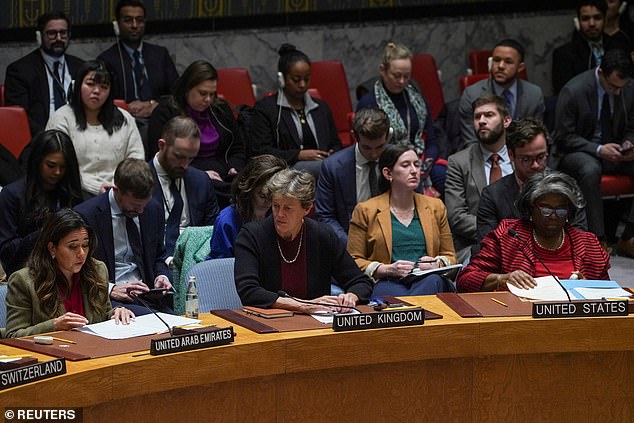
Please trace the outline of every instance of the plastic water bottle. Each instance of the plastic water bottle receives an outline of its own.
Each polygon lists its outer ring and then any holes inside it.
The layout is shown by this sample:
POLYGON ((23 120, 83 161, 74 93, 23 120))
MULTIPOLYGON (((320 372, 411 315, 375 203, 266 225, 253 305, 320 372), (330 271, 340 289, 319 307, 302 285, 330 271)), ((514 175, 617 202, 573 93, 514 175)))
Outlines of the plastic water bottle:
POLYGON ((196 276, 193 275, 189 277, 187 289, 186 294, 186 317, 191 318, 197 319, 199 314, 199 308, 198 295, 196 283, 196 276))

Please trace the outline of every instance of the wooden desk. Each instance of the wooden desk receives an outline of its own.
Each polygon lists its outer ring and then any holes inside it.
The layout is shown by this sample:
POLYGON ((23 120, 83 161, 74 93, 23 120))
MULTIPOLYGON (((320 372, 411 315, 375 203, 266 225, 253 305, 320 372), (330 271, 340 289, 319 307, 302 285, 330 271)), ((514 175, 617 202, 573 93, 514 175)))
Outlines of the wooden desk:
MULTIPOLYGON (((233 345, 164 356, 133 358, 131 354, 79 362, 67 362, 67 375, 0 392, 0 406, 84 407, 84 422, 141 421, 187 422, 210 421, 344 421, 449 421, 472 422, 497 421, 598 421, 621 422, 634 420, 633 399, 634 317, 586 319, 535 320, 523 317, 509 318, 463 319, 434 297, 418 297, 415 302, 444 316, 442 320, 427 321, 424 326, 342 333, 327 330, 261 335, 236 326, 237 338, 233 345)), ((204 321, 227 325, 222 319, 206 314, 204 321)), ((0 353, 14 354, 20 350, 0 345, 0 353)))

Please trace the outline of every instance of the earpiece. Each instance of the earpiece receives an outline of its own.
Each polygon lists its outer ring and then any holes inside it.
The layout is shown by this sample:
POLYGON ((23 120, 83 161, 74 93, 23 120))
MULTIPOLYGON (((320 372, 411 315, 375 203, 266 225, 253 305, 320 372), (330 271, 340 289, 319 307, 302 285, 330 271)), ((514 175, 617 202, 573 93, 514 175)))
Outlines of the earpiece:
POLYGON ((487 68, 489 73, 490 73, 492 68, 493 59, 490 55, 487 59, 487 68))
POLYGON ((387 142, 389 145, 393 137, 394 131, 394 130, 390 125, 388 132, 387 138, 387 142))
POLYGON ((285 87, 285 79, 283 74, 281 73, 283 72, 278 72, 277 75, 277 79, 279 88, 282 89, 285 87))
POLYGON ((42 45, 42 36, 40 31, 38 29, 35 33, 36 40, 38 47, 42 45))
POLYGON ((75 88, 75 81, 74 79, 70 81, 70 83, 68 93, 68 97, 69 99, 72 98, 75 88))
POLYGON ((118 21, 114 20, 112 23, 113 31, 116 37, 119 37, 120 35, 120 33, 118 21))
POLYGON ((577 31, 580 31, 580 25, 578 17, 575 16, 573 19, 574 26, 577 31))
POLYGON ((620 7, 619 8, 618 13, 619 15, 623 14, 626 10, 628 5, 626 1, 622 2, 620 7))

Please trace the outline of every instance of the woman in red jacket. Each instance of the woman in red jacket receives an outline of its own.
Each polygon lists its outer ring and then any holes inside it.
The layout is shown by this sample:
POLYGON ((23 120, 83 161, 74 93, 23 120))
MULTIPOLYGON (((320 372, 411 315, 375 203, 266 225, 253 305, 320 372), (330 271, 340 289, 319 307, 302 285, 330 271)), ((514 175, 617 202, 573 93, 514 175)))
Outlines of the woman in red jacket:
POLYGON ((518 201, 518 208, 522 217, 518 219, 506 219, 501 222, 496 230, 492 231, 483 239, 480 253, 475 256, 457 279, 457 290, 463 292, 505 290, 508 283, 521 288, 530 288, 536 285, 533 278, 550 275, 549 270, 561 279, 569 279, 575 273, 579 279, 608 279, 609 257, 594 234, 576 229, 568 224, 569 218, 585 204, 579 188, 573 178, 560 172, 552 172, 547 174, 539 173, 530 178, 526 183, 518 201))

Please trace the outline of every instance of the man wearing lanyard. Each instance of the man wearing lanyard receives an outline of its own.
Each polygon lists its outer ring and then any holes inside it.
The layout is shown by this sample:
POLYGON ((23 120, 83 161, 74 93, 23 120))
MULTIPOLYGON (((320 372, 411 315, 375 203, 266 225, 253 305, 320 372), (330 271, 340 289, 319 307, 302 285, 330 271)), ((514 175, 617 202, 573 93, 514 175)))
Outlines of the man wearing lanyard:
POLYGON ((6 72, 5 81, 5 101, 7 105, 22 106, 26 110, 32 137, 44 129, 50 115, 61 106, 67 103, 68 92, 75 73, 83 61, 76 57, 65 53, 68 47, 70 38, 70 23, 68 18, 63 12, 53 12, 41 15, 38 19, 37 26, 37 36, 40 44, 39 48, 9 65, 6 72))

